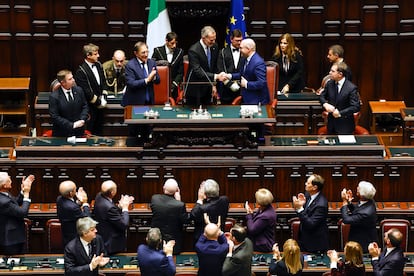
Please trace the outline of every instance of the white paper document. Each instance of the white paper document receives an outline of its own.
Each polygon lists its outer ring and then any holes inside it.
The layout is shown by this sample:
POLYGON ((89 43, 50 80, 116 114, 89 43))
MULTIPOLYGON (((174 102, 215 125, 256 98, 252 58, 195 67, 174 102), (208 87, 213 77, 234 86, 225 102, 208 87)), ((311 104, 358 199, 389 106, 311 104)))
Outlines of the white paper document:
POLYGON ((353 135, 338 135, 338 139, 341 144, 355 144, 356 142, 355 136, 353 135))

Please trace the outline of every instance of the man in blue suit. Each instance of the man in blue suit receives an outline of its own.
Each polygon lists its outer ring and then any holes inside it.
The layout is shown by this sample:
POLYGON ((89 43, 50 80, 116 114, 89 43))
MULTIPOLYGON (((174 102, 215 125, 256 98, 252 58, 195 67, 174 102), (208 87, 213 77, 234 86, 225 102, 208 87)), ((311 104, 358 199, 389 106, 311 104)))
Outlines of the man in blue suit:
POLYGON ((28 214, 31 200, 29 197, 32 183, 35 178, 32 174, 22 180, 21 191, 17 197, 13 197, 10 193, 12 186, 12 182, 10 177, 7 172, 0 172, 0 251, 0 255, 9 255, 24 254, 24 246, 26 241, 26 237, 24 219, 28 214))
MULTIPOLYGON (((125 75, 127 86, 126 91, 123 97, 121 105, 123 106, 132 105, 154 105, 154 83, 160 83, 160 78, 156 69, 156 64, 154 60, 148 58, 148 48, 145 42, 137 42, 134 46, 134 52, 135 58, 132 58, 127 64, 125 68, 125 75)), ((150 132, 150 128, 145 125, 128 125, 128 135, 131 137, 136 137, 140 136, 143 142, 147 142, 150 132)))
POLYGON ((167 243, 163 242, 161 233, 159 228, 152 228, 147 232, 146 243, 148 244, 142 244, 138 246, 137 255, 138 262, 140 267, 140 271, 142 276, 151 276, 155 275, 170 276, 175 275, 176 269, 172 254, 175 241, 171 240, 167 243))
POLYGON ((52 134, 53 136, 62 137, 77 136, 79 137, 84 135, 85 125, 89 115, 88 114, 89 110, 83 89, 79 86, 74 85, 76 84, 71 71, 67 70, 62 70, 57 73, 57 79, 60 83, 60 87, 49 95, 49 112, 53 123, 52 134))
POLYGON ((293 196, 293 205, 300 219, 299 244, 302 252, 323 253, 327 251, 329 247, 329 239, 327 222, 328 210, 328 202, 325 196, 321 192, 324 185, 324 180, 320 175, 314 174, 309 176, 305 184, 306 194, 300 193, 296 196, 293 196))
POLYGON ((320 96, 320 102, 324 109, 329 113, 327 125, 328 134, 353 134, 355 128, 354 113, 359 112, 360 110, 360 101, 359 94, 355 85, 345 77, 347 74, 347 70, 348 66, 343 62, 333 64, 329 73, 332 81, 327 82, 325 88, 320 96))
POLYGON ((240 73, 227 74, 227 79, 240 79, 242 100, 242 104, 256 104, 260 103, 264 105, 269 103, 270 99, 269 94, 267 83, 266 72, 266 67, 265 63, 263 59, 256 51, 256 44, 252 39, 248 38, 241 41, 240 49, 242 56, 246 58, 246 60, 242 68, 240 73))
POLYGON ((396 276, 403 275, 403 272, 405 263, 405 259, 402 248, 400 246, 403 238, 403 234, 396 228, 392 228, 384 234, 384 242, 386 249, 382 252, 377 243, 373 242, 368 247, 369 252, 372 258, 371 262, 373 267, 374 275, 379 276, 385 275, 388 276, 396 276))

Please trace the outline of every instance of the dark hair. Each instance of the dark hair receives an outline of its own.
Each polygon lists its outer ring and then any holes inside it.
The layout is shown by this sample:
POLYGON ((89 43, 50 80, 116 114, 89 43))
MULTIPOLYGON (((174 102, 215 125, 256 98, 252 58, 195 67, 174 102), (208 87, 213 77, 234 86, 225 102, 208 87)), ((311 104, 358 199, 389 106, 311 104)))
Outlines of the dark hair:
POLYGON ((345 62, 341 62, 336 64, 337 66, 337 71, 341 73, 342 73, 343 76, 346 76, 348 70, 348 66, 347 65, 345 62))
POLYGON ((325 181, 323 177, 317 174, 313 174, 314 177, 312 181, 312 185, 317 186, 319 191, 321 191, 323 189, 324 185, 324 181, 325 181))
POLYGON ((144 42, 140 41, 136 43, 135 44, 133 50, 137 52, 142 46, 146 46, 148 45, 144 42))
POLYGON ((174 32, 169 32, 168 34, 167 32, 166 39, 168 42, 169 42, 175 39, 178 40, 178 35, 174 32))
POLYGON ((247 232, 245 228, 242 226, 238 224, 235 224, 231 229, 230 231, 233 237, 239 242, 243 242, 247 236, 247 232))
POLYGON ((344 50, 342 46, 337 44, 331 46, 330 45, 329 50, 331 50, 333 54, 338 56, 339 58, 343 58, 344 54, 344 50))
POLYGON ((392 228, 390 232, 388 234, 388 239, 389 239, 392 246, 395 247, 399 247, 401 245, 403 236, 401 232, 397 229, 396 228, 392 228))
POLYGON ((236 29, 235 29, 231 32, 230 36, 231 38, 238 37, 242 37, 243 35, 241 31, 242 30, 236 29))

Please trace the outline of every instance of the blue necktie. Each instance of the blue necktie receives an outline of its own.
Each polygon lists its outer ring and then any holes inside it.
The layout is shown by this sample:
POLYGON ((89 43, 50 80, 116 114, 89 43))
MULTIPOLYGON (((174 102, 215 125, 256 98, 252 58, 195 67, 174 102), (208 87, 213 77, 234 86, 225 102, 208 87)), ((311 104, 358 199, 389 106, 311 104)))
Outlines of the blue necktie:
MULTIPOLYGON (((149 103, 150 102, 150 98, 148 90, 148 87, 146 87, 146 94, 145 99, 146 103, 149 103)), ((148 78, 148 73, 146 67, 145 69, 145 64, 143 61, 142 66, 142 67, 144 74, 145 79, 147 76, 148 78)))
POLYGON ((209 67, 211 67, 211 54, 210 47, 207 47, 207 58, 209 67))

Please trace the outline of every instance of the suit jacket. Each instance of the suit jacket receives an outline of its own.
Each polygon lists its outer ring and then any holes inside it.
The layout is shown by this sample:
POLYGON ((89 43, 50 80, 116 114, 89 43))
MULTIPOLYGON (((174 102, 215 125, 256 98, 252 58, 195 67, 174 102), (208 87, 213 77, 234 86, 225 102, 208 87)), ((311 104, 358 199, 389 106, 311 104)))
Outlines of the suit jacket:
POLYGON ((297 51, 295 51, 296 61, 290 61, 289 68, 287 72, 283 71, 283 66, 282 55, 278 57, 273 55, 272 60, 279 64, 279 81, 278 86, 280 90, 287 84, 289 85, 289 93, 299 93, 305 87, 304 70, 304 64, 302 55, 297 51))
POLYGON ((79 67, 75 74, 75 78, 76 82, 83 90, 85 94, 86 99, 90 105, 90 107, 96 108, 101 105, 101 98, 103 95, 103 91, 108 89, 105 79, 103 68, 100 62, 95 63, 100 79, 100 83, 98 83, 92 70, 90 66, 84 61, 79 67))
POLYGON ((108 198, 104 196, 100 193, 98 193, 95 199, 94 212, 95 218, 98 222, 97 229, 104 241, 106 250, 108 254, 112 255, 112 254, 125 251, 126 245, 126 231, 129 224, 129 214, 127 211, 123 212, 108 198))
MULTIPOLYGON (((313 201, 303 211, 298 213, 300 221, 299 242, 300 247, 302 252, 326 252, 329 247, 329 238, 327 222, 326 222, 328 214, 328 201, 322 193, 319 193, 313 201)), ((310 199, 310 195, 306 194, 307 203, 310 199)))
POLYGON ((253 241, 255 251, 266 252, 272 251, 272 247, 275 242, 275 237, 276 214, 274 209, 272 205, 268 205, 264 210, 257 211, 252 214, 246 214, 246 221, 248 233, 249 238, 253 241))
POLYGON ((189 63, 189 67, 186 78, 189 83, 186 90, 186 97, 187 101, 196 106, 201 105, 207 105, 211 104, 212 85, 215 81, 214 78, 214 74, 218 72, 217 69, 217 60, 219 51, 217 46, 219 45, 215 44, 210 48, 211 56, 211 63, 209 67, 205 50, 199 41, 190 47, 188 53, 189 63), (208 84, 191 84, 191 82, 205 82, 208 84))
POLYGON ((405 259, 402 248, 398 247, 393 250, 385 257, 386 249, 384 249, 380 256, 378 260, 374 260, 371 262, 373 267, 374 275, 377 276, 399 276, 403 275, 403 272, 405 263, 405 259))
POLYGON ((57 214, 60 221, 63 239, 63 244, 66 245, 70 241, 76 237, 77 237, 76 221, 80 218, 88 216, 91 217, 90 209, 87 205, 82 210, 80 206, 74 201, 66 197, 58 196, 56 203, 57 209, 57 214))
POLYGON ((142 276, 151 276, 155 275, 160 276, 171 276, 175 275, 176 271, 176 267, 172 256, 167 257, 162 250, 156 250, 149 248, 146 244, 142 244, 138 246, 137 255, 137 259, 139 264, 140 270, 142 276))
MULTIPOLYGON (((219 56, 217 62, 218 72, 235 73, 240 72, 243 67, 246 58, 241 56, 239 49, 238 53, 240 56, 237 66, 234 65, 233 51, 230 45, 224 48, 219 52, 219 56)), ((231 104, 234 99, 240 95, 240 90, 236 91, 232 91, 229 87, 234 82, 230 81, 225 86, 224 83, 220 83, 219 90, 221 100, 222 104, 231 104)))
MULTIPOLYGON (((149 95, 149 103, 152 104, 154 103, 154 92, 153 83, 160 83, 160 77, 157 72, 154 82, 145 83, 145 78, 146 78, 144 70, 138 58, 132 58, 127 64, 125 68, 125 76, 127 84, 127 88, 122 100, 122 106, 133 105, 142 105, 146 103, 146 96, 147 90, 149 95)), ((154 60, 148 58, 147 62, 148 72, 149 75, 153 68, 156 68, 156 64, 154 60)))
POLYGON ((360 103, 359 94, 356 87, 353 83, 346 79, 341 89, 340 93, 336 93, 336 85, 334 81, 328 81, 323 91, 320 96, 320 100, 321 104, 328 103, 336 107, 342 116, 338 118, 333 117, 332 113, 329 113, 327 126, 328 134, 353 134, 355 127, 355 123, 353 114, 360 111, 360 103))
MULTIPOLYGON (((274 259, 272 259, 271 263, 269 266, 269 272, 271 275, 284 276, 298 276, 302 275, 302 270, 300 270, 295 274, 293 274, 289 273, 286 265, 284 259, 277 261, 274 259)), ((302 254, 301 257, 302 269, 304 266, 304 259, 302 254)))
POLYGON ((212 223, 217 223, 219 215, 221 218, 221 228, 224 232, 224 227, 228 212, 229 206, 229 201, 227 196, 221 196, 216 198, 208 198, 204 201, 202 205, 197 203, 191 211, 190 218, 194 220, 195 227, 194 232, 195 237, 195 241, 197 241, 204 231, 205 224, 204 221, 204 213, 207 213, 212 223))
POLYGON ((228 251, 228 245, 226 237, 223 234, 219 236, 217 241, 208 240, 205 235, 201 235, 195 246, 199 262, 199 267, 198 276, 218 276, 222 275, 222 268, 224 260, 228 251))
POLYGON ((83 136, 84 134, 85 127, 82 127, 74 129, 72 124, 76 121, 81 120, 87 121, 88 117, 89 108, 82 88, 78 86, 74 86, 72 89, 73 101, 68 102, 67 98, 61 86, 58 90, 51 93, 49 97, 49 113, 53 122, 52 135, 59 137, 79 136, 83 136))
POLYGON ((125 61, 124 64, 120 70, 118 76, 117 74, 113 60, 109 60, 103 63, 103 68, 107 86, 109 91, 110 91, 115 94, 115 83, 116 85, 116 92, 120 92, 121 91, 125 88, 126 84, 125 73, 125 65, 126 65, 128 61, 125 61))
POLYGON ((232 74, 232 79, 240 79, 242 75, 248 82, 247 88, 241 88, 241 93, 244 104, 258 104, 259 102, 262 104, 268 104, 270 101, 269 93, 267 83, 266 70, 266 66, 263 59, 261 58, 257 52, 251 56, 249 63, 246 59, 247 66, 244 63, 241 73, 236 73, 232 74))
MULTIPOLYGON (((89 257, 84 248, 78 236, 68 243, 65 247, 64 256, 65 276, 98 276, 98 267, 92 271, 90 271, 89 265, 91 261, 91 257, 89 257)), ((102 254, 106 255, 104 244, 102 238, 98 234, 92 242, 92 250, 93 254, 98 255, 102 254)))
MULTIPOLYGON (((173 54, 172 61, 169 63, 171 72, 171 81, 173 81, 177 83, 178 84, 182 82, 183 80, 183 76, 184 68, 183 61, 184 51, 180 48, 175 48, 173 52, 173 54)), ((165 47, 165 45, 162 46, 154 48, 154 53, 153 51, 152 59, 156 60, 157 61, 162 60, 166 60, 167 62, 167 55, 165 47)))
MULTIPOLYGON (((25 229, 24 218, 27 217, 30 205, 30 202, 23 200, 23 196, 20 192, 17 197, 10 196, 10 197, 0 192, 0 245, 5 246, 9 246, 26 242, 26 236, 25 229)), ((1 255, 6 253, 0 252, 1 255)))
POLYGON ((233 252, 231 257, 226 257, 223 264, 222 273, 223 276, 251 276, 251 267, 253 251, 253 245, 250 239, 246 238, 244 242, 239 245, 233 252))
POLYGON ((341 207, 341 211, 343 223, 350 224, 349 240, 359 242, 364 252, 368 252, 368 247, 369 243, 377 241, 377 236, 376 223, 377 219, 375 203, 373 200, 369 200, 366 203, 358 207, 358 205, 350 204, 346 206, 341 207))
POLYGON ((324 276, 365 276, 365 266, 359 267, 352 265, 349 263, 345 263, 341 261, 342 262, 338 262, 337 267, 338 268, 331 268, 331 272, 326 272, 322 275, 324 276))
POLYGON ((158 227, 162 234, 163 240, 167 241, 172 240, 176 241, 174 248, 174 254, 178 254, 181 250, 183 241, 182 238, 183 229, 183 225, 187 220, 187 214, 184 202, 176 200, 173 196, 162 194, 157 194, 152 196, 151 200, 152 218, 151 227, 158 227))

